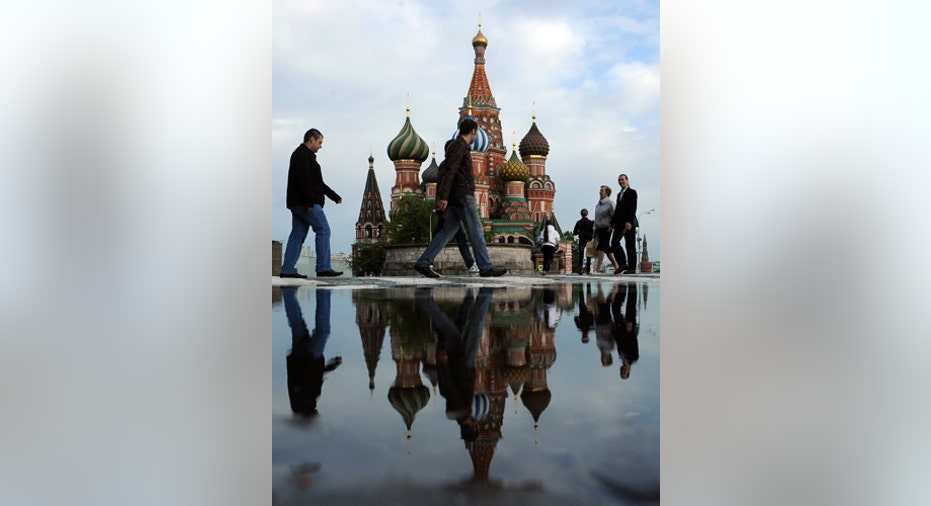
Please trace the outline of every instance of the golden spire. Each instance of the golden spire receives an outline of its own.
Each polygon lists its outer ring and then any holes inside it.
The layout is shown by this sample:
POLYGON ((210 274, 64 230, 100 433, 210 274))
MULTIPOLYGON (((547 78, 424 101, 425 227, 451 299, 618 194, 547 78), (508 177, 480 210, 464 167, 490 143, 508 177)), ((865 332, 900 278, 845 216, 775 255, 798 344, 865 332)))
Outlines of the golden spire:
POLYGON ((533 101, 532 104, 532 122, 535 122, 536 118, 535 105, 535 101, 533 101))
POLYGON ((408 91, 406 101, 406 115, 409 119, 410 116, 411 104, 410 98, 410 94, 408 91))

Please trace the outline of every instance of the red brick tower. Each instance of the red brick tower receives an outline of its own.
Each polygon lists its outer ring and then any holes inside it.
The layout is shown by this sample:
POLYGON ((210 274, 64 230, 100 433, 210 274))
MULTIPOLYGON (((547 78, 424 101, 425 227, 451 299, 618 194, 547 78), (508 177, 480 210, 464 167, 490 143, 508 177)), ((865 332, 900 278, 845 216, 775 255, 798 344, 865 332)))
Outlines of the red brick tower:
POLYGON ((536 124, 536 117, 535 112, 532 117, 532 126, 520 143, 520 152, 522 160, 531 172, 527 184, 527 199, 533 221, 540 222, 545 214, 553 215, 553 203, 555 196, 555 186, 551 179, 546 173, 546 158, 549 152, 549 143, 539 130, 536 124))
POLYGON ((475 56, 473 73, 468 92, 460 108, 460 119, 471 116, 488 136, 488 147, 480 158, 473 152, 473 162, 477 162, 477 157, 482 159, 481 174, 476 174, 476 194, 476 198, 482 218, 493 217, 497 212, 497 195, 503 193, 503 184, 495 175, 505 160, 506 149, 503 144, 501 123, 499 117, 500 110, 497 106, 485 72, 485 53, 488 43, 479 26, 478 32, 472 41, 475 56))

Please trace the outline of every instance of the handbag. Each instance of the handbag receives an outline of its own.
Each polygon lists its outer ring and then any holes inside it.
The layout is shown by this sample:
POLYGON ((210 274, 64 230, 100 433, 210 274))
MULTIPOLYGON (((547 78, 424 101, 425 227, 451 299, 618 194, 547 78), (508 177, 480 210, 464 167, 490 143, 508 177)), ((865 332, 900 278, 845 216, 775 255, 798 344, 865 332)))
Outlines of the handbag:
POLYGON ((588 242, 585 247, 585 256, 588 258, 593 258, 597 257, 597 249, 598 243, 596 238, 594 238, 588 242))

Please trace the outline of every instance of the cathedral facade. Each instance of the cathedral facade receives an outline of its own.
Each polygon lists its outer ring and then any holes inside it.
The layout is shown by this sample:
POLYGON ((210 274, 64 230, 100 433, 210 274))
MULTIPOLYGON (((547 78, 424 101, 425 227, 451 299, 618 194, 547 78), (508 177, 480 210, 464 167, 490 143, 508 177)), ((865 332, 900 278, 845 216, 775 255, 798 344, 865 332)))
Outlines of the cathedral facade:
MULTIPOLYGON (((479 127, 471 152, 476 186, 474 195, 485 232, 492 232, 493 243, 534 245, 543 218, 548 215, 561 233, 559 225, 555 220, 553 204, 556 188, 545 168, 550 145, 538 128, 534 113, 529 129, 519 143, 512 143, 510 157, 503 140, 500 112, 485 72, 485 52, 489 43, 479 24, 478 32, 472 40, 474 55, 474 68, 467 94, 458 108, 460 121, 464 118, 474 119, 479 127)), ((430 153, 427 143, 413 128, 408 107, 405 121, 399 133, 388 144, 387 153, 396 171, 395 182, 391 189, 390 213, 395 210, 401 198, 412 197, 435 200, 438 164, 434 153, 430 164, 421 172, 421 168, 430 153)), ((377 239, 368 233, 385 229, 384 215, 369 211, 382 204, 376 183, 369 185, 374 178, 370 157, 369 177, 356 230, 357 242, 368 242, 377 239)), ((458 136, 457 128, 449 138, 458 136)))

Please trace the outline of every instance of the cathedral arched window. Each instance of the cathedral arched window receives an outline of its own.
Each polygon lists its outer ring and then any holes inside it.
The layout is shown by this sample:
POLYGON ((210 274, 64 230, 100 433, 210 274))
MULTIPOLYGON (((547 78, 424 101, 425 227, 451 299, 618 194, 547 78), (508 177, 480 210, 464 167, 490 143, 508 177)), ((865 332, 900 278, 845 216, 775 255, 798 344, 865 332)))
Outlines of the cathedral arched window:
POLYGON ((365 237, 367 238, 371 238, 373 230, 371 225, 370 224, 365 226, 365 237))

